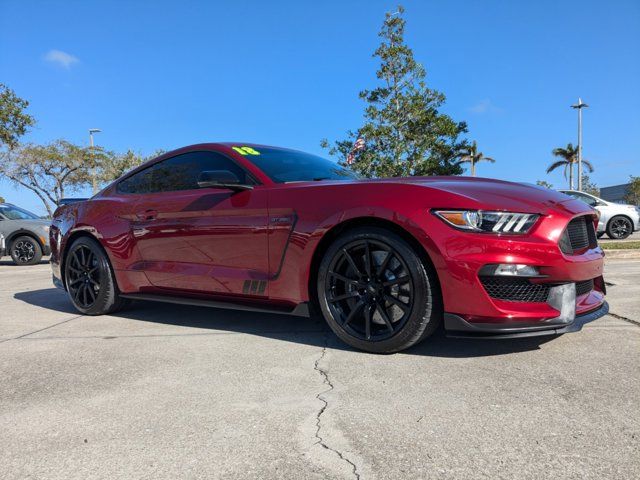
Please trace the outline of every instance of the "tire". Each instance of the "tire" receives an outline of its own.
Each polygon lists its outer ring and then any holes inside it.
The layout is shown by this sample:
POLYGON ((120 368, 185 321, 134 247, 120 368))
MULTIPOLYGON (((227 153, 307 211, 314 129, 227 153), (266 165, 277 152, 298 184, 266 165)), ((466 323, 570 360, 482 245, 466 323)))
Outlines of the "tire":
POLYGON ((621 240, 625 239, 630 236, 633 231, 633 225, 630 219, 622 215, 618 215, 611 218, 608 223, 606 232, 609 238, 616 240, 621 240))
POLYGON ((441 322, 442 312, 439 287, 435 273, 430 265, 426 265, 410 245, 394 232, 378 227, 359 227, 342 234, 329 246, 320 264, 316 284, 317 301, 325 319, 335 334, 346 343, 356 348, 373 353, 393 353, 411 347, 435 332, 441 322))
POLYGON ((65 255, 65 266, 64 271, 66 288, 72 303, 79 312, 86 315, 100 315, 114 313, 127 305, 129 301, 120 297, 111 266, 108 257, 97 241, 86 237, 81 237, 72 243, 65 255))
POLYGON ((10 249, 10 254, 15 265, 34 265, 40 262, 42 258, 42 249, 38 241, 33 238, 34 237, 24 235, 16 238, 12 243, 10 249))

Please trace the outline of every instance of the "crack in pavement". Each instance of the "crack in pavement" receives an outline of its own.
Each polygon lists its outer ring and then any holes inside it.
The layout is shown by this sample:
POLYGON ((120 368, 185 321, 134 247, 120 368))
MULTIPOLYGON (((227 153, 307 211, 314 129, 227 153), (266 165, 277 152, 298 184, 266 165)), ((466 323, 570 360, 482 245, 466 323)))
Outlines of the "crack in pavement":
POLYGON ((329 388, 317 394, 315 398, 324 403, 316 415, 316 429, 315 436, 317 440, 314 444, 318 444, 325 449, 335 453, 342 460, 351 466, 354 477, 358 480, 360 479, 360 475, 355 464, 339 451, 329 446, 321 436, 322 424, 321 418, 328 407, 329 403, 323 396, 325 394, 333 390, 334 386, 330 380, 327 371, 322 369, 319 365, 326 355, 328 340, 326 333, 325 336, 325 344, 322 349, 321 356, 314 362, 314 369, 323 377, 323 384, 327 384, 329 388))
POLYGON ((20 335, 16 337, 6 339, 0 341, 0 343, 4 343, 9 341, 18 340, 33 334, 38 333, 43 331, 57 326, 71 321, 85 316, 83 315, 78 315, 73 317, 53 324, 43 328, 20 335))
POLYGON ((627 317, 610 312, 607 314, 617 319, 633 324, 637 326, 640 326, 640 321, 634 320, 627 317))

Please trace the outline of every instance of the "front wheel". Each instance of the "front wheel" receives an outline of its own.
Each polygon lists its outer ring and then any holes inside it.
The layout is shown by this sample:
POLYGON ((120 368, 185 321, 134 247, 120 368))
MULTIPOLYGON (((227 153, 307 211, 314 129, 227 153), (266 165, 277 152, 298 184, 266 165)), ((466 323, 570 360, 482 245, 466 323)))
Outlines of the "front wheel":
POLYGON ((325 254, 320 264, 317 281, 317 296, 320 308, 331 329, 346 343, 361 350, 377 353, 389 353, 403 350, 421 341, 436 330, 441 320, 439 292, 435 275, 408 243, 398 235, 386 229, 374 227, 362 227, 347 232, 334 241, 325 254))
POLYGON ((82 237, 73 242, 66 255, 65 266, 65 285, 70 298, 76 309, 85 315, 99 315, 112 313, 124 307, 127 301, 119 296, 108 258, 98 242, 87 237, 82 237))
POLYGON ((15 265, 34 265, 40 262, 42 258, 42 249, 39 243, 32 236, 20 236, 13 241, 10 250, 10 254, 15 265))
POLYGON ((633 231, 633 225, 630 219, 626 217, 618 215, 613 217, 608 223, 607 228, 607 234, 611 239, 620 240, 625 239, 630 236, 633 231))

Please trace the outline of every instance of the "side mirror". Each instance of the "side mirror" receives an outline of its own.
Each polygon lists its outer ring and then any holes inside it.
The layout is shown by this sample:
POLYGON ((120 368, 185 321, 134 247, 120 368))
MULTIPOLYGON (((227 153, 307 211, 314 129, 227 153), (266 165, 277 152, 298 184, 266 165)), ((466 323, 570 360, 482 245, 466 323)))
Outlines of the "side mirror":
POLYGON ((226 188, 235 191, 249 190, 253 188, 252 186, 243 184, 240 183, 240 179, 233 172, 226 170, 213 170, 211 171, 204 171, 200 173, 197 183, 199 188, 226 188))

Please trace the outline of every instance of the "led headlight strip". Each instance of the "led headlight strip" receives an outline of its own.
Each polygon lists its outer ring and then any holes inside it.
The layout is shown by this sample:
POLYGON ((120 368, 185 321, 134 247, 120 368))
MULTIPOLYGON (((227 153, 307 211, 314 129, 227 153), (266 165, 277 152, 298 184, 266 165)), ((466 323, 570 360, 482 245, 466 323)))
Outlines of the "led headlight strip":
POLYGON ((527 233, 535 223, 539 216, 535 214, 508 212, 491 211, 473 210, 435 210, 433 213, 450 225, 458 229, 476 232, 494 233, 523 234, 527 233))

